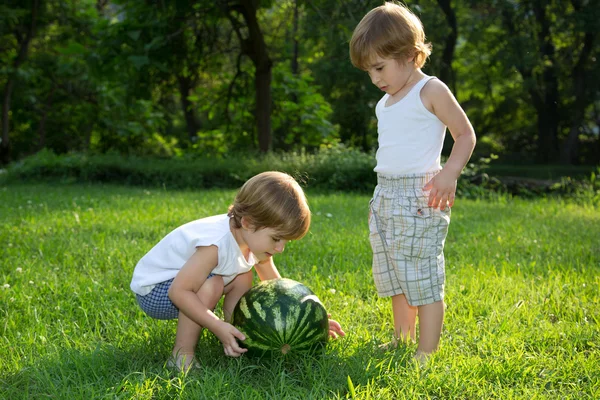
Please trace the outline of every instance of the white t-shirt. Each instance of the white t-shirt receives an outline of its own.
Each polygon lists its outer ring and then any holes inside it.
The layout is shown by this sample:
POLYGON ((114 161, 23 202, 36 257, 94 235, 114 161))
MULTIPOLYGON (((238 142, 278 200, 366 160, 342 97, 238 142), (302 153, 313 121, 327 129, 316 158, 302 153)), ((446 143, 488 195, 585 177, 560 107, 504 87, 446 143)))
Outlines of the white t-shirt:
POLYGON ((376 155, 377 164, 373 171, 380 173, 394 175, 402 175, 419 174, 438 171, 441 169, 440 158, 446 130, 446 126, 423 105, 420 94, 422 87, 431 79, 435 78, 431 76, 425 76, 401 100, 387 107, 385 105, 390 96, 386 93, 376 106, 376 114, 378 121, 378 149, 376 155))
POLYGON ((238 275, 251 270, 256 261, 252 252, 246 260, 230 229, 229 218, 226 214, 222 214, 193 221, 177 228, 168 234, 157 244, 139 261, 134 270, 130 286, 132 291, 140 295, 146 295, 153 289, 155 285, 175 277, 182 267, 195 252, 197 247, 214 245, 218 247, 218 265, 212 270, 213 274, 222 276, 226 286, 238 275))

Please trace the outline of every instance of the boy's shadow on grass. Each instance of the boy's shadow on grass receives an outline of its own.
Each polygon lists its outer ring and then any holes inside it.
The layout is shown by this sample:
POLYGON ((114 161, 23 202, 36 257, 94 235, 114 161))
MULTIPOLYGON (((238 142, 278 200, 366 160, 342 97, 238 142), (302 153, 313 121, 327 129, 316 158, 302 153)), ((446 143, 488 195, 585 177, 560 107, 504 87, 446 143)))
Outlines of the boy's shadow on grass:
POLYGON ((166 367, 166 359, 170 351, 171 343, 159 337, 141 345, 119 348, 110 343, 99 343, 93 351, 82 351, 74 349, 64 349, 55 356, 33 361, 16 373, 0 375, 0 385, 8 398, 46 397, 55 398, 91 398, 113 394, 126 397, 159 386, 158 392, 170 392, 183 379, 198 388, 213 387, 215 379, 243 392, 250 386, 254 393, 272 394, 275 382, 300 393, 319 393, 325 396, 334 392, 343 397, 348 391, 348 377, 352 379, 354 385, 367 385, 369 380, 382 374, 381 368, 406 362, 405 355, 400 349, 393 353, 383 353, 372 343, 351 347, 343 343, 335 344, 320 354, 281 359, 250 358, 245 356, 234 359, 225 356, 217 338, 202 336, 197 351, 200 368, 184 375, 166 367))

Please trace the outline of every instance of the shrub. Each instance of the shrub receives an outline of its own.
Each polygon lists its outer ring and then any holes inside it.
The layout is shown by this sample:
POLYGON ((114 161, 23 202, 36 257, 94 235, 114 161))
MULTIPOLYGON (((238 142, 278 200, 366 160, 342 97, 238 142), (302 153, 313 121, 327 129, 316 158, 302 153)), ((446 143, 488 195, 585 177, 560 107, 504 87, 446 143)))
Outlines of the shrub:
MULTIPOLYGON (((98 182, 180 189, 219 188, 238 188, 251 176, 267 170, 276 170, 286 172, 297 178, 308 190, 345 191, 371 193, 375 187, 377 179, 373 169, 375 165, 375 155, 339 145, 321 147, 318 151, 310 153, 304 151, 298 152, 235 155, 219 158, 146 158, 130 156, 125 157, 117 154, 89 155, 78 153, 61 155, 45 150, 11 165, 0 177, 5 182, 28 181, 98 182)), ((457 198, 493 198, 507 194, 525 197, 561 196, 573 198, 595 204, 600 204, 600 168, 587 179, 564 178, 553 185, 529 183, 525 180, 511 183, 488 175, 486 171, 494 156, 468 164, 458 182, 457 198)))
POLYGON ((325 147, 314 153, 299 152, 283 153, 272 153, 265 155, 246 156, 233 155, 222 158, 187 159, 183 158, 162 159, 130 156, 125 157, 116 154, 92 155, 77 153, 62 155, 57 155, 50 151, 44 150, 32 156, 10 165, 2 178, 6 181, 41 181, 56 180, 70 182, 99 182, 174 188, 236 188, 253 175, 268 170, 277 170, 289 173, 303 182, 307 188, 330 190, 341 190, 364 191, 373 189, 376 178, 372 170, 374 166, 374 157, 356 150, 338 146, 325 147))

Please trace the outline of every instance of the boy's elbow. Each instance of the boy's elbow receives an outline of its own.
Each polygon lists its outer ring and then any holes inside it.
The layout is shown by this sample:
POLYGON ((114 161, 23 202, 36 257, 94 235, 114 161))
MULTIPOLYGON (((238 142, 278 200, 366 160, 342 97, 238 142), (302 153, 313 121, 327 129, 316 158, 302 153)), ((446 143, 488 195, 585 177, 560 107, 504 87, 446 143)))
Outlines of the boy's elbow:
POLYGON ((463 134, 458 137, 461 139, 469 145, 473 150, 475 146, 477 141, 477 139, 475 133, 472 127, 471 128, 471 129, 466 130, 463 134))

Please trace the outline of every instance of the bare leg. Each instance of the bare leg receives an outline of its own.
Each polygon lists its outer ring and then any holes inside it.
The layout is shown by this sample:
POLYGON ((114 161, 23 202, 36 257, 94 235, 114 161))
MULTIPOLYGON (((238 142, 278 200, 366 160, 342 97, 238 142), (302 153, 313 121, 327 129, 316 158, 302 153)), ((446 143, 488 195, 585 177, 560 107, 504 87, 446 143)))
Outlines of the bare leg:
POLYGON ((418 308, 409 305, 404 294, 400 294, 392 297, 392 307, 394 322, 394 336, 392 341, 383 344, 379 347, 384 350, 388 350, 395 349, 400 341, 404 342, 415 341, 416 335, 415 329, 416 323, 416 319, 418 308))
MULTIPOLYGON (((178 369, 188 370, 193 363, 195 350, 202 327, 186 316, 184 313, 180 312, 179 315, 175 342, 172 354, 175 364, 178 369)), ((223 280, 221 276, 215 275, 208 279, 201 287, 196 294, 200 300, 208 309, 214 309, 223 293, 223 280)))
POLYGON ((414 342, 416 339, 416 333, 415 329, 416 325, 416 319, 418 308, 409 305, 404 294, 392 296, 392 308, 394 319, 394 334, 397 339, 407 342, 410 341, 414 342))
POLYGON ((253 271, 248 272, 243 274, 237 275, 235 279, 226 286, 224 290, 225 296, 223 306, 224 318, 226 322, 231 322, 233 311, 235 306, 243 295, 252 287, 253 271))
POLYGON ((421 306, 419 306, 419 344, 415 358, 422 361, 430 354, 437 350, 439 343, 443 324, 444 314, 444 301, 439 301, 434 303, 421 306))

